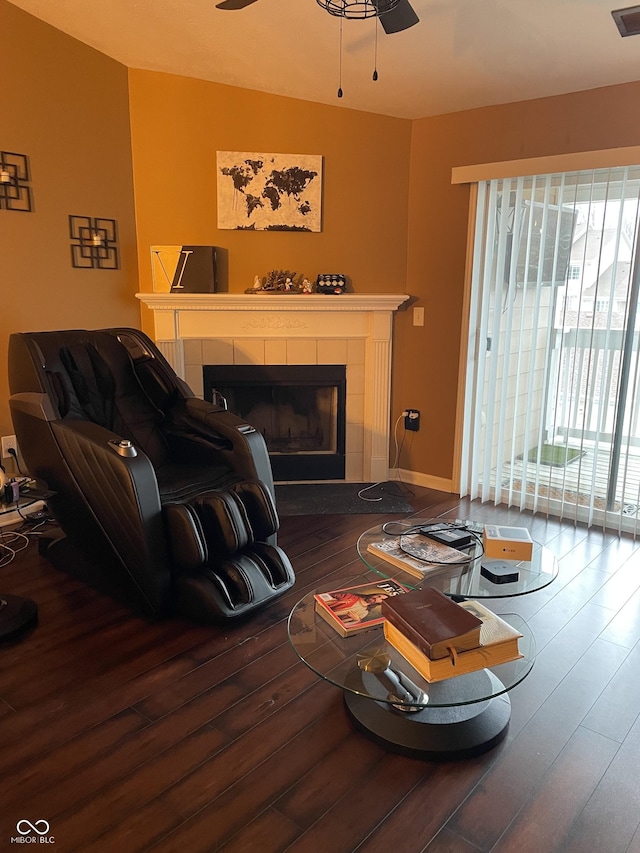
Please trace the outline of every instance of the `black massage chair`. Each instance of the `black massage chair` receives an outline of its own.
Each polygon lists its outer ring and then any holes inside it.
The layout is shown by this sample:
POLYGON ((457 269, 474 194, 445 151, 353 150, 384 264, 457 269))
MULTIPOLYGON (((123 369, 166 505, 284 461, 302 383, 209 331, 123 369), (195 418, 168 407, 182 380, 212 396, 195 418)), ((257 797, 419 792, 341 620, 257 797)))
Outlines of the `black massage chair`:
POLYGON ((135 329, 118 328, 93 331, 78 330, 12 334, 9 343, 10 410, 21 454, 30 476, 52 493, 46 501, 62 532, 42 549, 54 565, 127 602, 133 608, 155 618, 173 614, 202 623, 222 623, 244 617, 292 587, 295 577, 287 556, 276 544, 277 518, 271 469, 263 437, 252 426, 220 407, 196 398, 148 337, 135 329))

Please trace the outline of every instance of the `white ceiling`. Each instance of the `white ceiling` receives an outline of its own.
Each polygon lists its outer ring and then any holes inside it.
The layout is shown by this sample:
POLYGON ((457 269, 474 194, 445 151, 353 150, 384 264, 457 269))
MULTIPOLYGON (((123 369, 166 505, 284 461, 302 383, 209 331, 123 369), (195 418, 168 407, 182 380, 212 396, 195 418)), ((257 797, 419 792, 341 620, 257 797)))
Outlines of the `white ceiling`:
POLYGON ((216 10, 214 0, 10 0, 15 5, 128 66, 171 73, 318 102, 404 118, 418 118, 488 105, 577 91, 640 79, 640 36, 621 38, 611 16, 611 8, 620 8, 619 0, 411 0, 421 23, 402 33, 387 35, 374 20, 343 22, 342 99, 337 98, 339 63, 339 21, 311 0, 261 0, 241 11, 216 10), (372 82, 376 26, 378 30, 378 82, 372 82))

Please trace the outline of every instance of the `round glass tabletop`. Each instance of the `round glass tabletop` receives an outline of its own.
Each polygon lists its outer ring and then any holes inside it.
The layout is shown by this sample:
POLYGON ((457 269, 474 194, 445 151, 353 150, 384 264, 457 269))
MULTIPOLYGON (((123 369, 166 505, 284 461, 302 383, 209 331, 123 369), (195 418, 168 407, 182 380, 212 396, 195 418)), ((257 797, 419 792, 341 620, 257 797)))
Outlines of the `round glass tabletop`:
MULTIPOLYGON (((318 590, 308 594, 297 603, 289 615, 288 624, 289 639, 299 658, 320 677, 349 693, 386 703, 398 710, 415 712, 425 708, 449 708, 488 701, 511 689, 529 674, 535 661, 535 643, 531 630, 522 618, 513 614, 499 616, 521 633, 518 643, 519 659, 484 669, 430 683, 385 639, 382 625, 378 624, 344 638, 319 615, 316 605, 318 590)), ((369 576, 350 579, 342 584, 335 584, 330 588, 335 589, 377 583, 369 576)))
POLYGON ((425 585, 433 586, 450 596, 464 598, 503 598, 524 595, 544 588, 558 576, 558 563, 551 551, 534 540, 531 560, 488 560, 484 555, 482 540, 483 525, 466 520, 436 519, 412 519, 410 524, 404 521, 395 521, 369 528, 358 538, 357 551, 365 566, 382 577, 395 578, 405 586, 419 588, 425 585), (414 555, 423 553, 421 547, 426 538, 416 531, 421 527, 457 529, 469 535, 470 545, 456 548, 460 553, 452 562, 429 563, 414 555))

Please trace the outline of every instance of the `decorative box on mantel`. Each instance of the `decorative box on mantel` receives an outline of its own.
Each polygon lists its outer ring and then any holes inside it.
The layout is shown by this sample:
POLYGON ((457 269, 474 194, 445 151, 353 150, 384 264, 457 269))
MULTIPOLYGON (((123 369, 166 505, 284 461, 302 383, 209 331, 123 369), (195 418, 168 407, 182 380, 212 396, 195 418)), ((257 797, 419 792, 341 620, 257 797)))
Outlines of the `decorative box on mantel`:
POLYGON ((203 395, 203 364, 248 365, 346 365, 346 415, 345 480, 352 482, 377 482, 387 480, 389 475, 390 405, 393 313, 410 297, 406 294, 272 295, 215 293, 211 294, 185 294, 137 293, 137 298, 153 312, 156 343, 177 372, 199 396, 203 395))

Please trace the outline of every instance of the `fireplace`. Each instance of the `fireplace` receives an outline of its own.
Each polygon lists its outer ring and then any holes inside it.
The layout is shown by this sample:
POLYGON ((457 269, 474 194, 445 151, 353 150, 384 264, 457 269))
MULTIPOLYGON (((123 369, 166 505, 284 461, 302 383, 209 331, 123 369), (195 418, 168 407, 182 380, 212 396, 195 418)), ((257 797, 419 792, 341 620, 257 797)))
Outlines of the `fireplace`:
POLYGON ((210 401, 217 400, 219 394, 225 399, 229 409, 263 433, 268 450, 275 481, 341 479, 345 478, 346 365, 203 365, 204 397, 210 401))
MULTIPOLYGON (((152 312, 154 328, 153 336, 161 350, 179 375, 184 378, 197 396, 204 396, 203 365, 259 366, 346 365, 346 411, 344 476, 334 477, 349 482, 376 482, 386 480, 389 474, 392 326, 393 312, 410 297, 403 294, 356 294, 329 295, 319 294, 262 296, 230 293, 189 294, 139 293, 138 298, 152 312)), ((318 458, 331 455, 323 451, 318 458)))

